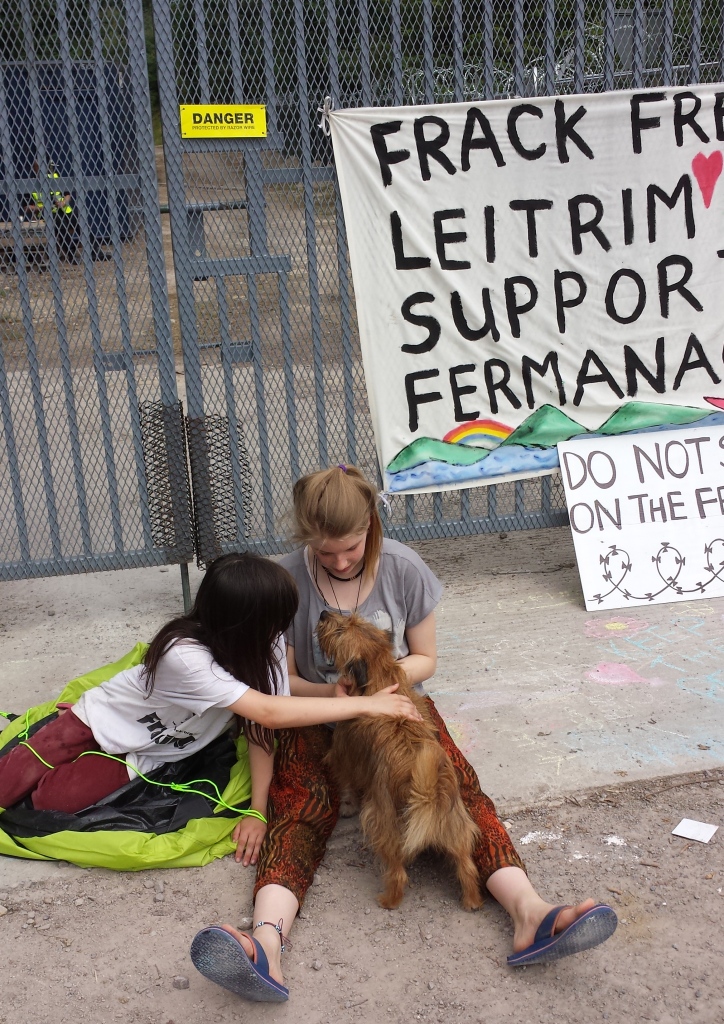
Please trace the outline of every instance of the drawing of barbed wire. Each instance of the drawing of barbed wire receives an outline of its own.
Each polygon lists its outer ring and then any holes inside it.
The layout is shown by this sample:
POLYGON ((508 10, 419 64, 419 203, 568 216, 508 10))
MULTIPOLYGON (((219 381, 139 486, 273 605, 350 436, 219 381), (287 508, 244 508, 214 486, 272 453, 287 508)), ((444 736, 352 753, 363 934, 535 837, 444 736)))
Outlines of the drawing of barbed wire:
POLYGON ((602 578, 612 586, 606 593, 593 594, 592 599, 600 604, 614 592, 620 593, 626 600, 641 601, 651 601, 667 591, 672 591, 679 596, 704 592, 716 579, 724 583, 724 559, 718 563, 718 569, 714 563, 714 546, 720 544, 724 556, 724 538, 716 538, 704 546, 705 563, 704 570, 709 573, 709 578, 697 581, 693 587, 685 587, 678 582, 687 559, 669 542, 662 542, 658 552, 652 557, 657 573, 663 584, 659 590, 646 592, 640 595, 635 594, 622 585, 634 568, 629 552, 613 544, 606 554, 600 556, 600 563, 603 567, 602 578), (614 581, 614 561, 618 556, 622 557, 620 567, 621 577, 614 581), (673 558, 674 568, 669 575, 665 575, 664 565, 670 564, 669 557, 673 558))

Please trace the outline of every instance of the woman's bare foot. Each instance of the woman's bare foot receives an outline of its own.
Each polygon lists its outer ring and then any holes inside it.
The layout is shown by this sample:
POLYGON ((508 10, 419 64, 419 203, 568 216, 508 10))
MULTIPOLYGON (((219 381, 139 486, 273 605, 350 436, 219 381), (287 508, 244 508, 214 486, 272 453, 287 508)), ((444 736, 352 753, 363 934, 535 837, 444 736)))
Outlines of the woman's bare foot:
MULTIPOLYGON (((269 976, 282 985, 284 981, 281 965, 281 939, 275 928, 271 925, 265 924, 254 929, 253 936, 262 947, 267 957, 269 964, 269 976)), ((247 933, 240 931, 228 924, 219 926, 233 936, 241 945, 250 960, 255 961, 255 949, 250 937, 247 933)))
MULTIPOLYGON (((546 903, 541 899, 538 905, 526 908, 525 916, 516 921, 513 943, 513 952, 519 952, 525 949, 534 942, 536 932, 547 913, 556 905, 546 903)), ((575 906, 567 906, 560 914, 556 923, 555 934, 562 932, 581 916, 596 905, 594 899, 589 899, 575 906)))

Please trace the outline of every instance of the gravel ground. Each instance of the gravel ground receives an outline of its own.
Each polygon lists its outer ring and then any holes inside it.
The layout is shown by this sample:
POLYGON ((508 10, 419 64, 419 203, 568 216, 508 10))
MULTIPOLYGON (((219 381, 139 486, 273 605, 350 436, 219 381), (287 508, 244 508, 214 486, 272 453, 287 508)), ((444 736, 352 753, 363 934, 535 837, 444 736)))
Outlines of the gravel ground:
POLYGON ((724 880, 723 829, 705 846, 669 834, 683 816, 718 824, 722 820, 724 769, 576 794, 532 809, 503 808, 506 824, 524 856, 534 884, 552 900, 578 900, 591 895, 616 907, 620 928, 603 947, 550 965, 511 970, 505 966, 511 934, 505 913, 489 898, 483 910, 469 915, 460 909, 455 883, 445 863, 427 854, 412 867, 410 888, 399 910, 389 912, 377 907, 378 874, 370 853, 364 848, 356 818, 340 822, 293 934, 293 948, 283 960, 292 998, 286 1005, 251 1006, 209 983, 195 971, 186 954, 192 935, 206 923, 225 920, 247 927, 253 876, 229 858, 200 869, 118 874, 61 864, 48 880, 17 883, 0 893, 0 932, 5 962, 0 1024, 103 1024, 116 1021, 142 1024, 202 1024, 250 1019, 325 1024, 341 1022, 485 1022, 510 1019, 528 1024, 581 1024, 592 1021, 720 1022, 724 1017, 724 977, 721 969, 724 880))

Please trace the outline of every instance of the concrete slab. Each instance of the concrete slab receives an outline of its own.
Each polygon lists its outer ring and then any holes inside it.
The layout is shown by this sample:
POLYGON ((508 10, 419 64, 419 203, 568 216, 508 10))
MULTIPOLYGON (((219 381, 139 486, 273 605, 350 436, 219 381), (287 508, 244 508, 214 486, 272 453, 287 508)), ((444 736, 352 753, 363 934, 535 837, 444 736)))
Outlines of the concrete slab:
MULTIPOLYGON (((591 614, 584 609, 569 530, 557 529, 429 542, 415 545, 446 586, 439 614, 439 670, 428 687, 457 741, 479 773, 485 790, 508 809, 593 786, 719 766, 724 763, 724 642, 722 626, 724 602, 713 600, 591 614)), ((116 659, 140 639, 145 639, 182 607, 179 569, 174 566, 0 584, 0 709, 18 712, 57 693, 65 681, 86 670, 116 659)), ((0 884, 58 871, 54 865, 0 858, 0 884)), ((192 587, 201 575, 192 567, 192 587)))
POLYGON ((724 636, 724 602, 718 599, 612 611, 585 611, 570 533, 567 528, 421 544, 417 549, 447 586, 439 614, 439 670, 428 689, 491 796, 511 807, 583 788, 719 766, 724 762, 724 636))

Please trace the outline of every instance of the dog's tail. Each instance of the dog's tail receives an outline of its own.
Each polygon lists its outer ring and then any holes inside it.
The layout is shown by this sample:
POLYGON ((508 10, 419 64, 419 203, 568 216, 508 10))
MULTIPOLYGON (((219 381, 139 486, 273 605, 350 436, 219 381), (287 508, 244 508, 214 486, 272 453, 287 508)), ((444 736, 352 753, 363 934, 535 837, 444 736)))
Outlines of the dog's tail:
POLYGON ((453 848, 471 852, 479 831, 463 805, 455 773, 448 757, 437 743, 426 744, 418 754, 412 774, 410 792, 405 813, 406 825, 403 846, 403 853, 406 864, 425 848, 433 847, 443 851, 453 848))

